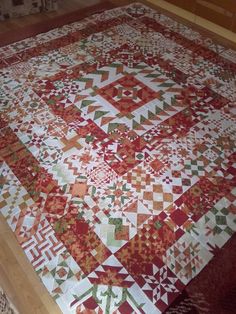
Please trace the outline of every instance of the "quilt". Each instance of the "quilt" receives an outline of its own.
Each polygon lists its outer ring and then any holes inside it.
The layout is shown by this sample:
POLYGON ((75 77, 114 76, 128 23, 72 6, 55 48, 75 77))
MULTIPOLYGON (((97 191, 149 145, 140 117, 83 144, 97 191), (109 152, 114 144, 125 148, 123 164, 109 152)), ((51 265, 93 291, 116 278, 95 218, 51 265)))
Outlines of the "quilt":
POLYGON ((63 313, 123 314, 140 313, 144 314, 173 313, 231 313, 235 310, 236 212, 236 155, 235 151, 236 123, 236 52, 193 29, 140 3, 111 9, 76 22, 0 48, 0 210, 37 274, 63 313))

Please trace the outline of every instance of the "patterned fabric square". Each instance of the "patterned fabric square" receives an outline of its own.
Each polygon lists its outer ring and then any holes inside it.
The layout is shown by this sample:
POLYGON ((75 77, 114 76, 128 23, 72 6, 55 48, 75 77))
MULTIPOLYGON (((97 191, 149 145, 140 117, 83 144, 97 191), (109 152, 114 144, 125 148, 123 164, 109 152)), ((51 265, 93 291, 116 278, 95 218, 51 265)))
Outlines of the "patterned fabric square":
POLYGON ((71 256, 69 252, 64 252, 54 258, 48 263, 43 267, 36 272, 42 280, 42 281, 50 292, 52 296, 56 299, 58 298, 70 289, 75 285, 76 285, 77 281, 81 279, 83 273, 78 265, 71 256))
POLYGON ((198 242, 189 235, 185 233, 179 240, 174 243, 172 247, 169 248, 163 258, 164 262, 180 280, 185 285, 200 272, 203 267, 211 260, 212 254, 203 247, 200 242, 198 242))

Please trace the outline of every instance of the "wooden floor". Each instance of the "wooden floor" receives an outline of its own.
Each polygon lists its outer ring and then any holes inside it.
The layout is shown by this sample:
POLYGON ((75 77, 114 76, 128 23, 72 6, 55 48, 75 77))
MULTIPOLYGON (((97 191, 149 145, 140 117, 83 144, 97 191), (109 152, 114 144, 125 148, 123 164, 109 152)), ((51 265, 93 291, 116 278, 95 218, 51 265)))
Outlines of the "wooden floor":
MULTIPOLYGON (((56 314, 61 312, 56 304, 40 281, 16 240, 12 232, 3 218, 0 213, 0 284, 18 309, 21 314, 56 314)), ((0 33, 19 31, 19 28, 35 24, 36 23, 46 21, 73 11, 100 3, 105 2, 104 0, 60 0, 60 6, 57 12, 52 12, 33 15, 7 21, 0 22, 0 33)), ((110 2, 116 5, 126 4, 134 1, 122 0, 110 0, 110 2)))

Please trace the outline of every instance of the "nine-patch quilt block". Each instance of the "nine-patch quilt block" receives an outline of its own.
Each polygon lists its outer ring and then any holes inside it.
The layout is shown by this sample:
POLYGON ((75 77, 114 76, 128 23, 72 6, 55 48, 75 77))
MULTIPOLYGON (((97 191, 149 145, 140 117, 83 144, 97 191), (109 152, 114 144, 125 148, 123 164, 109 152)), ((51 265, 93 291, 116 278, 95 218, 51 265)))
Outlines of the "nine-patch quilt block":
POLYGON ((1 108, 0 131, 0 205, 1 211, 39 277, 64 313, 112 313, 117 314, 140 313, 155 314, 165 312, 187 286, 206 266, 233 235, 236 230, 236 157, 235 148, 236 126, 236 52, 217 43, 194 30, 137 2, 131 5, 110 10, 37 36, 0 48, 0 102, 1 108))

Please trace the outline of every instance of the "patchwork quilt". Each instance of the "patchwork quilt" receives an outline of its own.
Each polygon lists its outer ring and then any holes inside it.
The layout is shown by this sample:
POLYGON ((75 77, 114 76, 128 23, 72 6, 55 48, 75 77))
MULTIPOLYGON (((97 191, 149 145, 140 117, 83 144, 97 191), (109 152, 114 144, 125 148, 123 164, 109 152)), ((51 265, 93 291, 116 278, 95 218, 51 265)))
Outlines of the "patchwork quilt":
MULTIPOLYGON (((222 285, 227 276, 218 281, 212 277, 202 287, 200 282, 193 297, 189 292, 203 273, 219 276, 220 271, 214 272, 214 266, 226 256, 228 262, 221 264, 222 269, 227 266, 229 281, 235 279, 235 266, 236 196, 236 157, 235 148, 236 126, 236 52, 184 25, 142 4, 136 3, 103 12, 82 20, 0 48, 0 210, 39 277, 63 313, 110 313, 119 314, 142 313, 152 314, 165 313, 217 313, 217 300, 207 300, 212 284, 222 285)), ((230 286, 226 283, 223 292, 230 286)))

